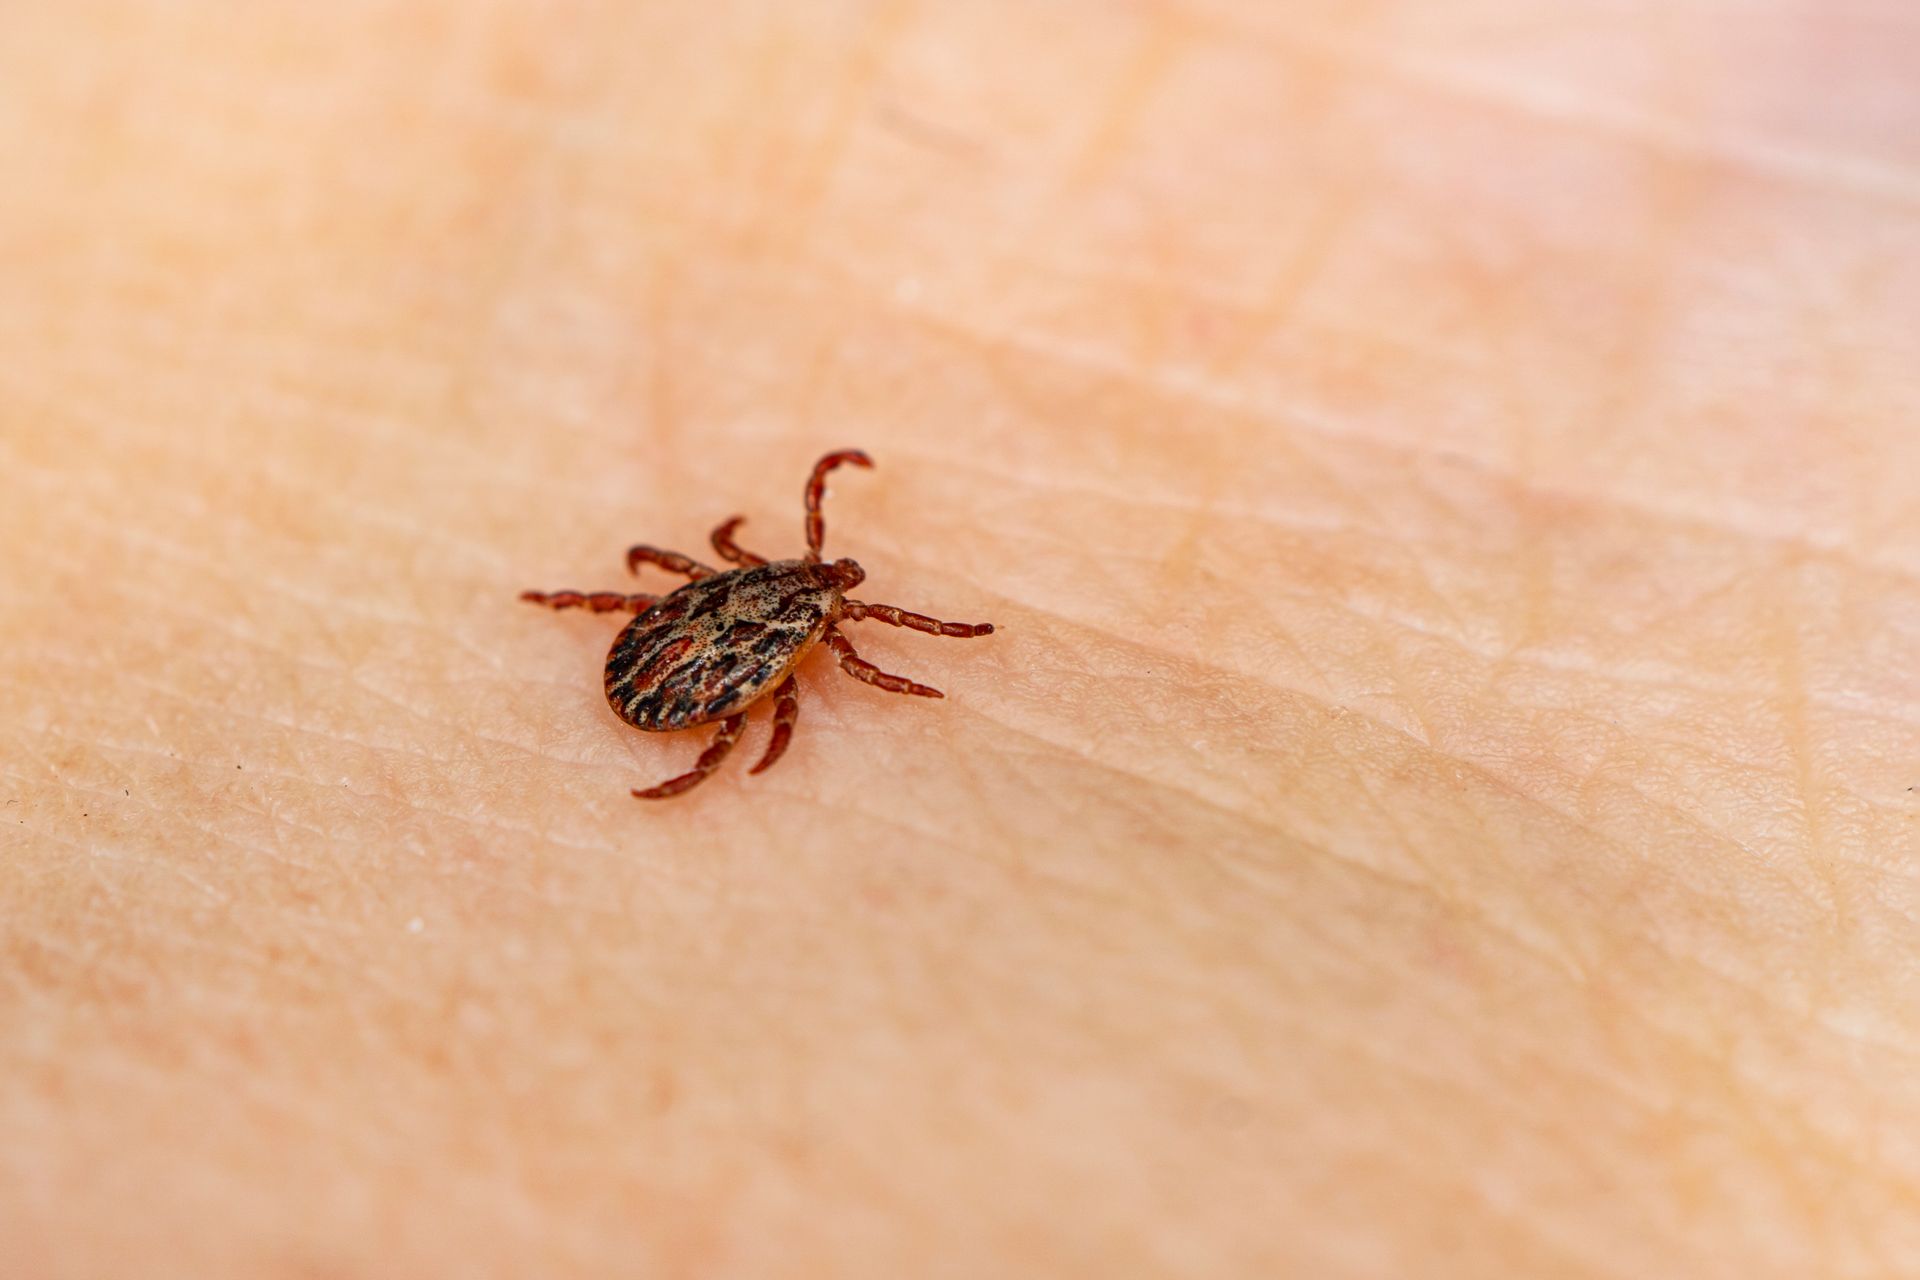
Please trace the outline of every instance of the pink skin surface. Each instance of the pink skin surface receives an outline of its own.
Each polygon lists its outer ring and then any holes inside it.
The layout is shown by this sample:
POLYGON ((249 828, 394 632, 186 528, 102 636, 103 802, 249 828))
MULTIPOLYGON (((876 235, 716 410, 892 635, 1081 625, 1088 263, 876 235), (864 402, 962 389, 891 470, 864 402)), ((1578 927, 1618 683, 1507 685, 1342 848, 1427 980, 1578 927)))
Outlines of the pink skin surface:
POLYGON ((1245 1277, 1643 1280, 1903 1275, 1920 1254, 1920 430, 1920 23, 1897 1, 1111 0, 548 5, 512 0, 233 4, 86 0, 0 7, 0 1276, 13 1277, 1245 1277), (835 631, 749 709, 741 741, 787 745, 776 769, 729 769, 667 804, 629 797, 692 766, 718 729, 641 734, 610 709, 597 675, 629 612, 682 580, 617 558, 637 538, 696 553, 724 515, 722 545, 801 555, 808 466, 846 441, 882 464, 832 473, 830 554, 859 561, 872 597, 1001 628, 968 644, 862 623, 858 662, 940 686, 938 702, 841 679, 835 631), (518 589, 594 587, 558 615, 515 603, 518 589))

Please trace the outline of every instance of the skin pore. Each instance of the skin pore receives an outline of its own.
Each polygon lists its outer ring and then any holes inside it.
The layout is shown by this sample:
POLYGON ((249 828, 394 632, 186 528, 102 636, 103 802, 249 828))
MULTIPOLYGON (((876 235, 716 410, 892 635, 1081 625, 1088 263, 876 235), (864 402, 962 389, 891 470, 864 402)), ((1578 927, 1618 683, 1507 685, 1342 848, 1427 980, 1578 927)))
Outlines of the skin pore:
POLYGON ((1031 3, 145 5, 98 2, 0 8, 0 708, 0 1273, 9 1276, 1873 1276, 1920 1258, 1920 877, 1920 97, 1920 26, 1866 0, 1661 5, 1194 0, 1031 3), (965 645, 870 623, 855 630, 862 657, 947 694, 904 698, 844 678, 823 645, 798 669, 799 719, 780 767, 752 777, 772 707, 752 711, 734 767, 659 803, 628 794, 691 767, 712 733, 635 733, 607 708, 600 669, 622 617, 528 608, 525 586, 665 593, 677 580, 619 557, 636 540, 698 553, 716 521, 744 512, 743 543, 776 559, 805 546, 796 486, 818 455, 860 446, 877 468, 833 477, 830 554, 859 560, 864 598, 999 629, 965 645))

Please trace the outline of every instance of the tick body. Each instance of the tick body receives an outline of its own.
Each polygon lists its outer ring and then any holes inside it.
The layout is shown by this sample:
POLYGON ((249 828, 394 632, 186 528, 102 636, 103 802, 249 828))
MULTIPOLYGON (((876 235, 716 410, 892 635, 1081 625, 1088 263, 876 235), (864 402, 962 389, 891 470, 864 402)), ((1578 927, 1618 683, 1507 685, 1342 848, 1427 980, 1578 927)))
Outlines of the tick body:
POLYGON ((965 639, 992 634, 993 625, 944 622, 887 605, 863 603, 845 595, 865 579, 864 570, 852 560, 821 561, 824 526, 821 510, 826 475, 840 465, 873 466, 866 454, 850 449, 826 455, 814 467, 805 490, 807 553, 799 559, 769 562, 733 542, 742 517, 734 517, 713 530, 715 552, 737 567, 721 573, 688 557, 642 545, 627 551, 629 571, 649 563, 691 579, 666 597, 608 592, 523 592, 522 600, 553 607, 637 613, 613 644, 605 670, 605 693, 614 711, 631 726, 648 731, 679 730, 718 720, 719 731, 692 771, 633 795, 648 799, 667 798, 692 788, 717 769, 740 737, 750 705, 770 697, 775 701, 772 738, 754 774, 772 765, 786 750, 799 707, 794 671, 815 646, 825 643, 848 675, 888 691, 939 698, 939 690, 882 671, 861 659, 838 627, 847 621, 876 620, 936 635, 965 639))

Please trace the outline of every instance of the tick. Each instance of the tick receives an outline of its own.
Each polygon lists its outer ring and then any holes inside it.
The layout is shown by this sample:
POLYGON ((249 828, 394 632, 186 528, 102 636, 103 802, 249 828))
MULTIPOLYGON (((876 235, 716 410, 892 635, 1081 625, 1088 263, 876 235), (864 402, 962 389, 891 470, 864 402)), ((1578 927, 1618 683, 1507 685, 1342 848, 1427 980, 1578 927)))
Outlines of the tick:
POLYGON ((841 623, 874 620, 939 636, 967 639, 992 634, 993 625, 946 622, 888 605, 860 602, 845 595, 865 580, 865 571, 851 558, 822 563, 824 524, 821 508, 827 474, 846 463, 871 469, 872 459, 856 449, 828 453, 815 464, 804 492, 807 550, 803 558, 771 562, 738 546, 733 537, 745 518, 736 515, 715 528, 710 539, 718 556, 738 567, 720 572, 681 554, 639 544, 626 552, 629 572, 649 563, 690 580, 665 597, 609 592, 523 592, 520 599, 558 609, 582 607, 598 612, 635 612, 607 655, 604 686, 609 703, 622 720, 643 731, 672 731, 718 720, 720 729, 691 771, 632 795, 659 800, 686 792, 716 771, 741 736, 749 706, 770 696, 775 701, 769 746, 751 773, 761 773, 787 750, 799 708, 794 670, 817 644, 825 643, 849 676, 887 691, 933 698, 945 696, 937 689, 883 671, 861 658, 839 628, 841 623))

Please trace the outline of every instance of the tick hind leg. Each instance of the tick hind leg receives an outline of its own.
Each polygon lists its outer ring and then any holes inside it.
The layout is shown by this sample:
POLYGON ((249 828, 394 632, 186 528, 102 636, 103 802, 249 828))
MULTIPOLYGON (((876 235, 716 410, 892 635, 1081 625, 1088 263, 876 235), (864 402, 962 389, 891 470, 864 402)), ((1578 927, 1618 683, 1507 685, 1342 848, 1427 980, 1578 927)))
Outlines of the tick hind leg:
POLYGON ((650 799, 664 799, 683 793, 698 784, 718 768, 738 740, 746 721, 746 716, 743 711, 722 721, 718 733, 690 771, 648 790, 635 790, 631 793, 637 798, 650 799))
POLYGON ((856 679, 887 691, 942 699, 945 695, 937 689, 900 676, 883 672, 871 663, 859 657, 853 645, 838 630, 830 629, 825 633, 824 641, 837 657, 843 670, 856 679))
POLYGON ((757 775, 772 766, 785 752, 791 738, 798 711, 797 682, 790 674, 774 692, 775 705, 772 736, 764 755, 749 773, 757 775))
POLYGON ((716 528, 711 535, 711 542, 717 553, 726 561, 744 567, 758 566, 767 563, 766 558, 741 548, 734 540, 733 535, 745 518, 741 516, 734 516, 716 528))
POLYGON ((637 572, 640 565, 646 563, 654 564, 669 572, 681 574, 693 582, 715 574, 715 570, 682 554, 645 545, 636 545, 627 550, 626 561, 629 572, 637 572))
POLYGON ((597 613, 612 612, 640 613, 651 607, 660 597, 647 594, 633 594, 609 592, 593 592, 585 593, 569 590, 553 592, 523 591, 519 597, 523 601, 556 609, 585 608, 597 613))
POLYGON ((849 599, 843 602, 842 617, 849 621, 875 620, 929 634, 953 638, 974 638, 993 634, 994 628, 992 623, 968 624, 943 621, 888 605, 867 603, 849 599))
POLYGON ((805 491, 806 529, 808 549, 806 558, 810 563, 821 560, 824 537, 824 519, 821 513, 821 506, 825 491, 826 475, 839 466, 850 463, 865 468, 871 468, 874 464, 864 452, 857 450, 843 450, 825 455, 815 464, 805 491))

